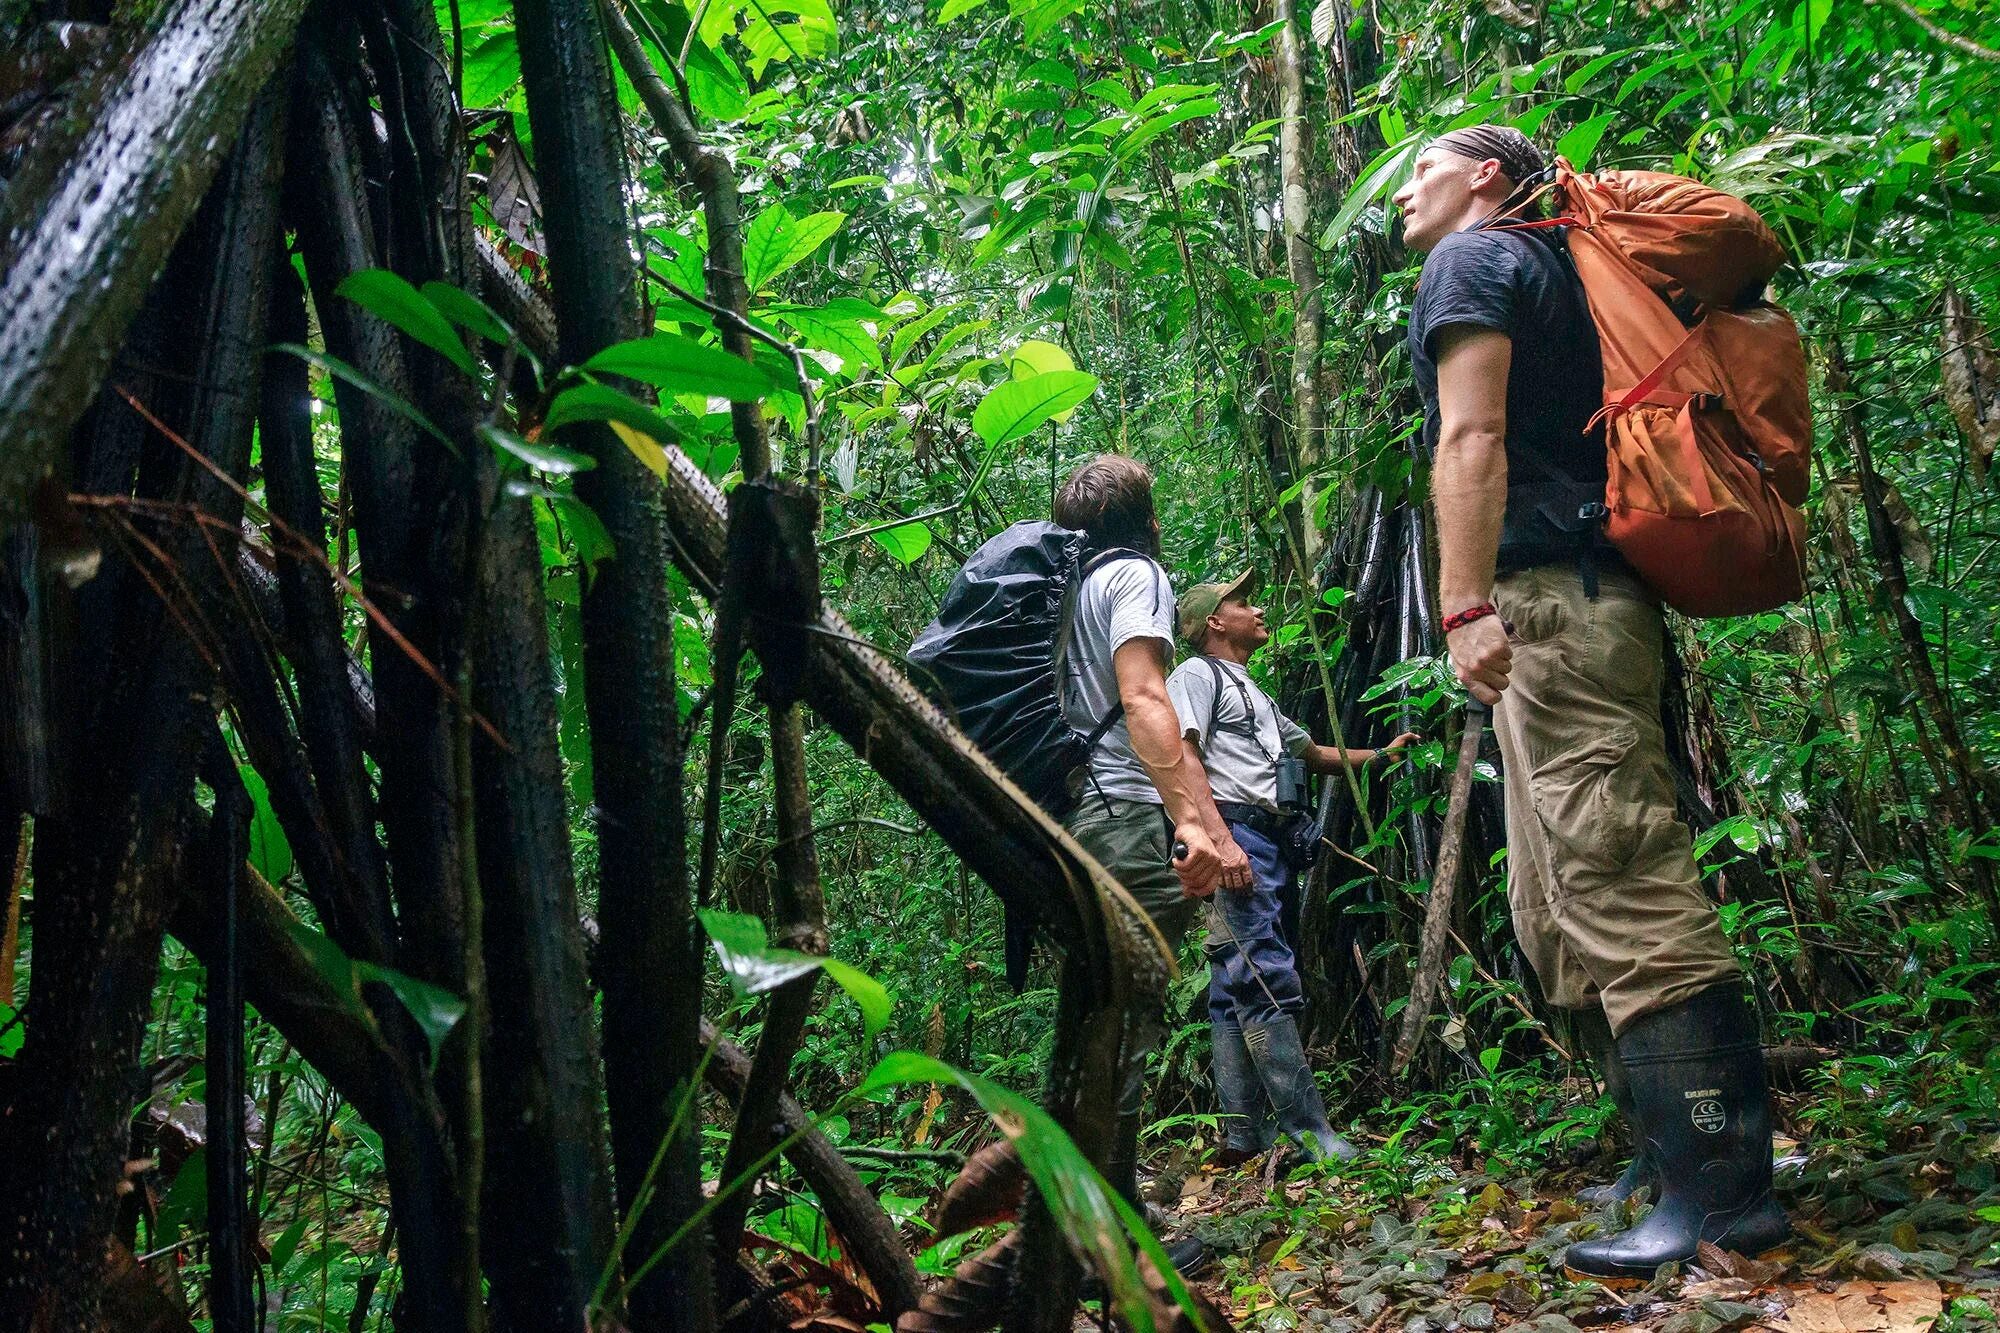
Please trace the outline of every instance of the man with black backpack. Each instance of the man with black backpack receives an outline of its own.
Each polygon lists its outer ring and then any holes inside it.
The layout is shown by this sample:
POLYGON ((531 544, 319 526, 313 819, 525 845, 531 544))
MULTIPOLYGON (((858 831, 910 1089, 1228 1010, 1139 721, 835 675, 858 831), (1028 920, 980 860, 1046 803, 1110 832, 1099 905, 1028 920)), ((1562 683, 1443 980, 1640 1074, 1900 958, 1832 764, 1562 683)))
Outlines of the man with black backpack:
MULTIPOLYGON (((1087 758, 1081 801, 1066 815, 1066 826, 1079 843, 1113 874, 1148 914, 1170 945, 1182 940, 1192 922, 1195 900, 1222 888, 1239 890, 1251 883, 1251 866, 1216 812, 1201 760, 1185 742, 1167 689, 1167 666, 1172 652, 1174 593, 1158 561, 1159 537, 1150 470, 1130 457, 1106 454, 1088 461, 1070 477, 1055 499, 1055 523, 1087 535, 1089 552, 1066 614, 1058 673, 1070 727, 1095 738, 1087 758)), ((1105 1176, 1128 1199, 1137 1200, 1136 1157, 1145 1061, 1165 1034, 1161 1007, 1150 1002, 1146 1012, 1132 1016, 1136 1034, 1124 1077, 1119 1128, 1105 1176)))
POLYGON ((1295 1021, 1305 1001, 1292 950, 1281 921, 1299 872, 1311 866, 1319 835, 1305 787, 1305 771, 1328 774, 1401 750, 1414 734, 1400 735, 1381 751, 1318 746, 1247 674, 1248 659, 1271 638, 1263 611, 1249 602, 1262 583, 1255 570, 1228 581, 1196 585, 1181 596, 1177 610, 1178 630, 1195 654, 1172 672, 1167 685, 1185 737, 1198 749, 1219 813, 1252 866, 1253 882, 1245 890, 1216 893, 1209 901, 1208 958, 1213 1077, 1226 1122, 1223 1163, 1240 1163, 1272 1146, 1266 1111, 1310 1159, 1351 1160, 1358 1151, 1331 1128, 1295 1021))
POLYGON ((1790 1226, 1771 1194, 1770 1115, 1758 1022, 1744 1000, 1742 971, 1701 884, 1687 827, 1678 819, 1660 712, 1665 633, 1658 597, 1604 541, 1606 466, 1603 366, 1597 330, 1559 229, 1511 226, 1548 173, 1542 155, 1519 130, 1489 125, 1450 131, 1424 150, 1397 198, 1407 245, 1428 255, 1409 319, 1409 345, 1424 406, 1439 534, 1441 610, 1449 655, 1460 682, 1493 710, 1506 779, 1509 898, 1518 939, 1552 1005, 1573 1010, 1633 1131, 1638 1152, 1627 1175, 1599 1197, 1622 1198, 1644 1185, 1658 1202, 1631 1230, 1569 1246, 1564 1263, 1578 1276, 1647 1281, 1662 1263, 1691 1261, 1703 1240, 1751 1255, 1782 1242, 1790 1226))

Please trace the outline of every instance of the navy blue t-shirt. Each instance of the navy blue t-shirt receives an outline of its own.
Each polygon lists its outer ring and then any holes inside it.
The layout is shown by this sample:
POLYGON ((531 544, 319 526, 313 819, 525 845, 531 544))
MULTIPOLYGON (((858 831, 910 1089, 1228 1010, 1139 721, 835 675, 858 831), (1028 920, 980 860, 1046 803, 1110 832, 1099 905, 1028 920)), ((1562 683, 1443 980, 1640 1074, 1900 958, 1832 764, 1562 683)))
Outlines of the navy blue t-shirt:
MULTIPOLYGON (((1446 236, 1425 260, 1409 317, 1408 340, 1416 383, 1425 408, 1424 443, 1433 452, 1439 436, 1437 368, 1437 332, 1458 323, 1506 332, 1513 342, 1507 391, 1506 434, 1510 491, 1549 479, 1548 467, 1565 478, 1601 489, 1607 473, 1602 428, 1585 433, 1586 424, 1602 405, 1603 373, 1598 337, 1581 286, 1561 249, 1561 232, 1469 230, 1446 236)), ((1531 554, 1502 548, 1501 572, 1538 562, 1531 554)), ((1519 529, 1510 493, 1510 537, 1519 529)))

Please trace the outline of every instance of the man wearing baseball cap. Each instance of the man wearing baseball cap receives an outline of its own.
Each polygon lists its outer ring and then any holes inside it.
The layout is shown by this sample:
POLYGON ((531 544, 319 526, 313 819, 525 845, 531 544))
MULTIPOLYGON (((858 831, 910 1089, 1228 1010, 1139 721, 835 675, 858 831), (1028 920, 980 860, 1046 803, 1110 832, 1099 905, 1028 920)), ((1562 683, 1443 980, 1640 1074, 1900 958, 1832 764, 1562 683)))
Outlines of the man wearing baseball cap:
MULTIPOLYGON (((1300 867, 1287 847, 1284 824, 1301 813, 1281 806, 1280 767, 1290 762, 1321 774, 1372 761, 1378 752, 1317 745, 1248 675, 1247 659, 1270 638, 1263 610, 1249 603, 1263 581, 1253 569, 1230 580, 1191 586, 1177 602, 1177 631, 1195 654, 1172 672, 1167 686, 1184 735, 1195 746, 1206 769, 1218 812, 1251 863, 1252 885, 1242 890, 1225 885, 1209 902, 1210 1011, 1215 1084, 1227 1122, 1223 1161, 1234 1163, 1263 1152, 1272 1142, 1267 1116, 1311 1158, 1351 1159, 1358 1151, 1331 1128, 1296 1025, 1304 999, 1292 950, 1281 927, 1282 910, 1300 867)), ((1405 734, 1383 751, 1401 749, 1412 737, 1405 734)))

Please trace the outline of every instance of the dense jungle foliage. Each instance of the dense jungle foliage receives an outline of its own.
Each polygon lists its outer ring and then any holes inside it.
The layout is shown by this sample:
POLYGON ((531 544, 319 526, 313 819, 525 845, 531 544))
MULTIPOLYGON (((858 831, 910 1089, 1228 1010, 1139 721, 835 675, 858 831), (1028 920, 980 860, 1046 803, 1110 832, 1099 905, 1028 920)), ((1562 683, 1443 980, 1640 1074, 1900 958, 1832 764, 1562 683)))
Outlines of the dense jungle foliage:
MULTIPOLYGON (((358 1, 238 35, 271 73, 186 93, 240 105, 175 213, 124 319, 54 429, 63 463, 6 552, 13 584, 91 566, 6 619, 20 708, 73 688, 91 712, 54 779, 12 754, 0 802, 13 874, 0 976, 4 1202, 76 1195, 78 1255, 115 1245, 68 1305, 113 1328, 466 1329, 514 1327, 864 1329, 899 1313, 771 1130, 742 1132, 700 1037, 675 1071, 620 1073, 705 1014, 776 1076, 877 1198, 928 1284, 1003 1234, 983 1226, 934 1239, 932 1200, 1001 1125, 1083 1250, 1120 1253, 1111 1203, 1036 1099, 1062 1039, 1065 941, 1045 935, 1024 993, 1003 981, 1000 901, 908 793, 798 679, 843 631, 898 658, 967 554, 1008 522, 1047 516, 1058 482, 1094 451, 1132 453, 1153 467, 1175 585, 1261 568, 1275 636, 1252 669, 1321 740, 1423 735, 1407 759, 1326 791, 1337 843, 1309 880, 1299 925, 1312 1049, 1336 1121, 1367 1150, 1346 1173, 1216 1173, 1200 936, 1181 947, 1144 1142, 1155 1196, 1228 1255, 1205 1294, 1243 1327, 1371 1332, 1644 1323, 1650 1309, 1563 1284, 1549 1256, 1593 1221, 1565 1199, 1616 1157, 1615 1116, 1510 939, 1496 759, 1483 765, 1441 990, 1412 1067, 1391 1076, 1464 700, 1439 656, 1434 549, 1403 324, 1419 272, 1386 202, 1429 135, 1482 121, 1515 125, 1577 166, 1691 174, 1755 203, 1792 254, 1772 290, 1806 335, 1815 418, 1807 599, 1763 616, 1673 623, 1670 728, 1686 818, 1764 1019, 1801 1242, 1790 1279, 1942 1284, 1863 1327, 1989 1328, 2000 1249, 2000 589, 1993 451, 2000 442, 2000 28, 1985 0, 1524 0, 1105 5, 1059 0, 831 5, 826 0, 358 1), (698 473, 732 496, 770 474, 817 498, 768 520, 780 577, 736 596, 652 496, 698 473), (252 1323, 215 1306, 211 1157, 243 1139, 252 1323), (215 893, 242 907, 243 1068, 218 1075, 215 893), (819 590, 848 626, 760 640, 767 611, 816 549, 819 590), (226 281, 258 190, 284 202, 243 271, 274 274, 232 307, 226 281), (762 1286, 691 1273, 747 1224, 762 1286), (208 702, 184 723, 144 683, 175 661, 208 702), (184 359, 253 304, 244 360, 184 359), (245 448, 232 465, 199 432, 235 411, 245 448), (187 388, 235 363, 263 396, 187 388), (95 1116, 101 1127, 33 1150, 33 1128, 95 1116), (608 66, 617 116, 584 130, 608 66), (247 1121, 213 1112, 234 1079, 249 1092, 247 1121), (359 1096, 342 1072, 395 1068, 359 1096)), ((44 169, 118 94, 139 51, 204 5, 5 2, 0 252, 13 265, 62 172, 44 169)), ((1653 1291, 1652 1325, 1708 1333, 1770 1318, 1767 1273, 1714 1271, 1715 1289, 1653 1291)), ((958 1313, 900 1326, 954 1333, 999 1322, 1008 1295, 974 1283, 958 1313)), ((1110 1281, 1126 1320, 1191 1318, 1130 1270, 1110 1281)))

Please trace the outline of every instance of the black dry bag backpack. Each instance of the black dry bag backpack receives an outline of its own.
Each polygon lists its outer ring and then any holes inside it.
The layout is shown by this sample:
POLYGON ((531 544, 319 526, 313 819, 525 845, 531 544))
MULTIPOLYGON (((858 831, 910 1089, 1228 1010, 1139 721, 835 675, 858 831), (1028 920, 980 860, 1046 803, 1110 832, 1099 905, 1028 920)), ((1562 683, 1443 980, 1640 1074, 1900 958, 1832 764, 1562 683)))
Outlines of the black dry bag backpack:
MULTIPOLYGON (((1033 799, 1059 820, 1078 804, 1089 753, 1124 711, 1117 705, 1087 733, 1071 727, 1063 707, 1062 660, 1070 603, 1086 575, 1102 565, 1118 559, 1148 559, 1140 552, 1125 548, 1091 551, 1086 534, 1044 521, 1020 521, 980 546, 950 583, 937 618, 918 636, 908 654, 918 680, 954 718, 962 730, 1033 799)), ((1031 923, 1019 904, 1002 897, 1008 911, 1007 974, 1017 991, 1024 980, 1031 923)))

